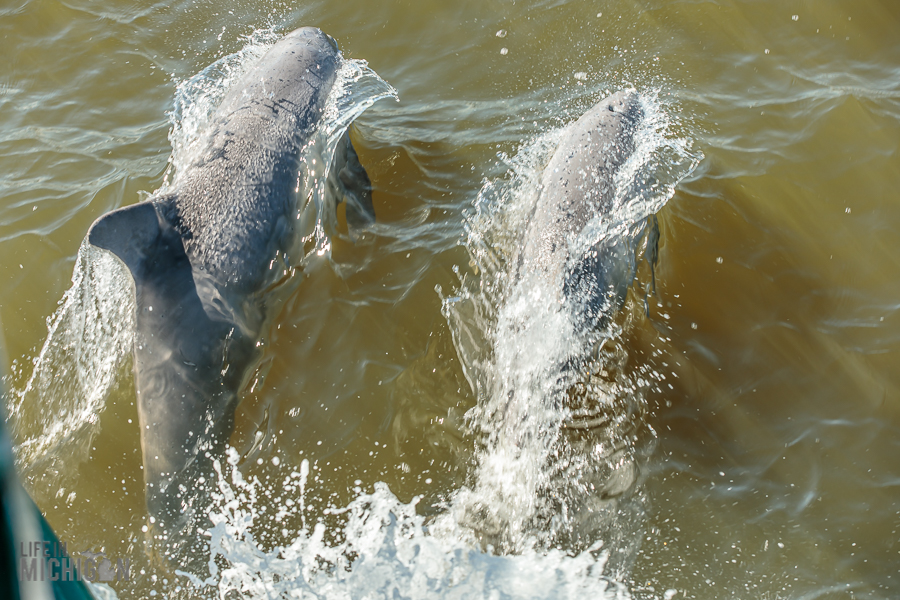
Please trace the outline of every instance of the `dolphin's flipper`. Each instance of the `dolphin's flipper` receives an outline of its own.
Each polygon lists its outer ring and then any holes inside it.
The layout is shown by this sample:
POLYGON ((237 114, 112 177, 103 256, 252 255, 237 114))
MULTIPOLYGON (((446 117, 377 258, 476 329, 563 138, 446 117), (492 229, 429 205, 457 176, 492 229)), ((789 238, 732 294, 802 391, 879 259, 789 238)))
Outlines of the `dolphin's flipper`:
POLYGON ((136 280, 143 262, 151 252, 160 234, 159 216, 151 200, 110 212, 96 221, 88 232, 88 240, 92 245, 112 252, 127 266, 136 280))
POLYGON ((628 289, 633 281, 636 271, 634 247, 627 238, 615 237, 600 242, 572 265, 564 282, 564 295, 578 307, 575 317, 580 327, 591 330, 606 326, 611 316, 624 305, 628 289))
POLYGON ((328 181, 328 190, 334 197, 337 202, 345 201, 348 226, 353 234, 375 222, 375 215, 372 199, 372 189, 371 182, 351 142, 348 129, 336 147, 334 159, 328 181))
POLYGON ((654 214, 648 217, 649 223, 649 228, 647 246, 647 259, 651 269, 651 283, 652 281, 651 291, 654 295, 656 293, 655 270, 658 262, 659 254, 659 245, 660 233, 657 215, 654 214))

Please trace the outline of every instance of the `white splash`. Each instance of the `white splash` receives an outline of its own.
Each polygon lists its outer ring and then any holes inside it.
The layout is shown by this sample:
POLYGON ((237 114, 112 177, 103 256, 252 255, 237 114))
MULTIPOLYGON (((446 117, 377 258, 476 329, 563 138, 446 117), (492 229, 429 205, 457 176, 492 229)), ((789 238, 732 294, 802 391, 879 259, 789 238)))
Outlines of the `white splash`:
MULTIPOLYGON (((451 599, 523 599, 587 597, 601 599, 629 598, 625 587, 603 576, 604 560, 595 547, 573 556, 558 550, 527 552, 514 556, 498 556, 482 552, 465 543, 431 535, 423 517, 416 514, 417 499, 405 504, 399 501, 383 483, 376 483, 371 493, 361 493, 346 507, 326 509, 325 513, 342 518, 340 541, 330 542, 326 526, 319 521, 311 531, 304 527, 290 544, 264 550, 254 538, 253 531, 277 526, 278 514, 267 518, 255 500, 268 492, 257 479, 246 480, 236 468, 237 453, 231 449, 229 464, 224 470, 217 462, 218 491, 210 513, 214 524, 210 531, 210 557, 206 576, 181 572, 177 573, 190 583, 184 597, 209 596, 221 598, 378 599, 446 598, 451 599)), ((278 488, 284 494, 298 491, 297 477, 287 477, 288 489, 278 488)))
POLYGON ((84 241, 78 252, 70 289, 65 293, 55 314, 48 319, 48 336, 38 356, 33 359, 34 369, 23 389, 9 391, 8 409, 14 438, 18 443, 14 450, 24 478, 32 487, 39 483, 46 492, 52 494, 60 484, 65 473, 87 457, 91 442, 99 427, 98 416, 130 353, 133 334, 134 306, 133 285, 125 267, 108 253, 96 249, 84 241))

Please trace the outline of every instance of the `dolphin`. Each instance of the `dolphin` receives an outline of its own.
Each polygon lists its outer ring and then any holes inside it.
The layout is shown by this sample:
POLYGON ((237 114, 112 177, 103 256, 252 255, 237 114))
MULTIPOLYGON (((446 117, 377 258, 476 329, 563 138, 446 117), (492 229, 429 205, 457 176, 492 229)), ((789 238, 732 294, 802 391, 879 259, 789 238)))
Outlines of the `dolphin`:
POLYGON ((635 150, 635 136, 643 118, 639 95, 635 90, 622 90, 599 102, 562 132, 559 143, 541 177, 539 197, 528 222, 516 263, 516 281, 528 274, 536 275, 541 283, 556 294, 556 300, 570 308, 580 328, 589 329, 597 327, 622 305, 628 288, 634 277, 634 258, 626 237, 613 234, 586 248, 572 242, 579 239, 588 223, 598 215, 607 215, 613 211, 616 190, 614 177, 635 150))
MULTIPOLYGON (((589 547, 608 523, 610 512, 606 499, 624 494, 636 477, 629 458, 619 451, 617 430, 603 430, 616 403, 599 401, 578 384, 592 356, 589 348, 605 333, 602 328, 622 305, 635 271, 634 239, 630 231, 620 231, 615 216, 632 195, 617 191, 617 178, 634 153, 644 117, 640 95, 634 90, 624 90, 602 100, 559 133, 557 146, 540 175, 538 193, 506 272, 510 289, 498 310, 488 391, 475 414, 484 434, 474 488, 461 488, 451 507, 456 523, 440 518, 436 530, 463 524, 483 546, 502 552, 519 552, 540 540, 550 546, 589 547), (598 445, 598 435, 611 433, 598 445), (621 466, 612 460, 622 457, 621 466)), ((611 546, 617 549, 619 531, 625 531, 625 524, 616 524, 611 546)))
MULTIPOLYGON (((604 329, 623 304, 636 273, 635 232, 619 227, 615 215, 641 195, 635 189, 617 190, 618 177, 635 151, 644 115, 640 97, 636 90, 622 90, 600 101, 563 131, 557 147, 542 174, 539 197, 526 230, 517 267, 521 281, 542 286, 568 315, 577 340, 557 362, 557 397, 570 411, 561 424, 567 441, 554 451, 572 452, 581 457, 573 462, 584 466, 577 477, 564 477, 551 485, 557 494, 566 497, 566 527, 555 534, 575 544, 594 539, 599 531, 605 531, 616 551, 611 566, 627 555, 629 539, 623 526, 607 530, 610 511, 618 510, 616 498, 630 490, 638 476, 638 466, 625 450, 623 417, 630 409, 619 398, 599 398, 573 384, 584 380, 585 370, 607 341, 604 329), (597 439, 603 440, 604 456, 595 455, 597 439), (524 279, 526 273, 537 279, 524 279)), ((653 266, 658 234, 654 220, 650 219, 647 251, 653 266)))
MULTIPOLYGON (((285 270, 297 241, 297 202, 304 176, 304 149, 317 131, 341 61, 336 42, 317 28, 301 28, 283 37, 228 91, 212 117, 199 156, 181 172, 173 190, 159 192, 146 201, 108 213, 93 224, 86 237, 91 245, 111 252, 127 266, 134 283, 136 310, 133 363, 149 515, 166 530, 180 531, 196 511, 199 483, 210 479, 212 460, 222 453, 232 431, 239 395, 260 359, 259 342, 278 305, 275 290, 284 286, 285 270)), ((346 203, 349 226, 362 227, 374 221, 370 182, 346 133, 336 149, 326 188, 346 203)))

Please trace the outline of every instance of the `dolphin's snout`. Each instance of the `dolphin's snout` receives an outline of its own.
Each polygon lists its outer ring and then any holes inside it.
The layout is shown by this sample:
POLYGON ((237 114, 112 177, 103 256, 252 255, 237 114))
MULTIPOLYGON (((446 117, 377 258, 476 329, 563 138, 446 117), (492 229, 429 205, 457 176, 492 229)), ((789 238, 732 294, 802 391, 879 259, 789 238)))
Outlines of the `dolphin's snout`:
POLYGON ((607 109, 611 112, 618 113, 633 114, 640 105, 640 99, 637 90, 633 89, 622 90, 608 97, 606 101, 607 109))
POLYGON ((303 27, 295 30, 286 35, 284 39, 292 39, 303 40, 311 44, 320 44, 327 45, 336 52, 339 50, 338 44, 334 38, 316 27, 303 27))
POLYGON ((318 37, 326 35, 319 29, 315 27, 308 26, 306 27, 302 27, 295 30, 286 35, 285 37, 318 37))

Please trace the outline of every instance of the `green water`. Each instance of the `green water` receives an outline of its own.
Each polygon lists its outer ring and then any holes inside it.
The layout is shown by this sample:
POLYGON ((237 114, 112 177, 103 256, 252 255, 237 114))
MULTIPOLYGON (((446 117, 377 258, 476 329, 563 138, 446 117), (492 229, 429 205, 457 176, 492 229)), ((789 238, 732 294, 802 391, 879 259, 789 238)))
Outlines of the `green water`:
MULTIPOLYGON (((478 402, 462 372, 435 286, 449 291, 459 282, 453 268, 470 269, 462 218, 486 179, 502 177, 507 167, 497 157, 576 117, 589 100, 625 86, 657 91, 704 159, 659 214, 661 233, 656 295, 625 343, 632 361, 667 374, 666 383, 647 392, 648 423, 659 435, 642 487, 649 501, 643 541, 626 582, 634 594, 660 597, 670 588, 688 598, 895 598, 900 596, 900 160, 900 5, 888 1, 684 2, 306 2, 115 2, 111 0, 8 0, 0 10, 0 314, 16 390, 27 382, 58 302, 69 287, 77 250, 91 222, 110 209, 135 202, 161 185, 171 151, 168 135, 176 84, 245 44, 241 37, 272 24, 282 30, 314 24, 335 37, 347 57, 363 59, 399 91, 400 103, 381 102, 360 118, 357 148, 373 182, 379 229, 367 244, 334 243, 332 262, 312 269, 278 320, 267 350, 265 384, 244 397, 231 443, 242 453, 246 472, 265 478, 273 458, 318 461, 323 479, 309 494, 346 500, 357 479, 365 487, 384 480, 403 501, 422 493, 425 512, 465 481, 473 445, 462 416, 478 402)), ((61 538, 80 548, 103 546, 113 556, 129 555, 147 572, 117 589, 121 597, 144 597, 149 589, 169 590, 142 561, 143 487, 134 394, 127 373, 98 416, 99 432, 78 462, 59 457, 65 475, 42 486, 39 471, 26 483, 61 538)))

